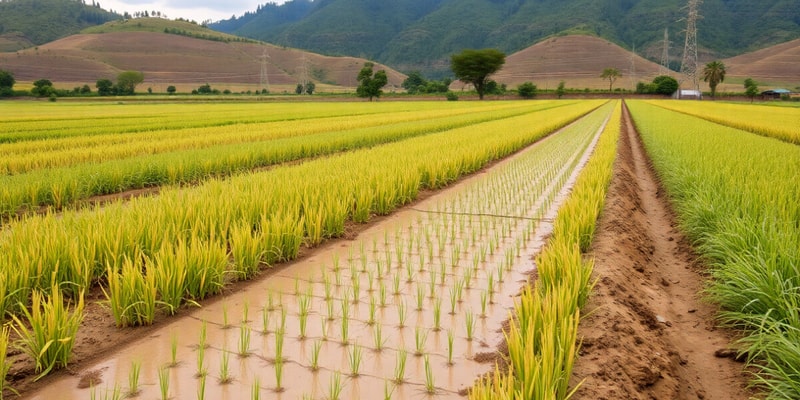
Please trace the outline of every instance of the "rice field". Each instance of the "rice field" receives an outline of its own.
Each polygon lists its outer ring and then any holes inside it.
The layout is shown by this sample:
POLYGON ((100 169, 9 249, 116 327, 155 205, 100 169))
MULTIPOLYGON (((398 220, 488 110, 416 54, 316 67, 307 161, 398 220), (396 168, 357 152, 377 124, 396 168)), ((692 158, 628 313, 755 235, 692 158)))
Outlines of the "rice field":
MULTIPOLYGON (((701 255, 709 261, 712 279, 707 290, 708 297, 722 305, 721 322, 747 334, 737 344, 756 372, 756 382, 766 389, 768 398, 800 398, 800 307, 800 224, 800 147, 667 109, 661 106, 637 101, 628 105, 655 167, 677 211, 683 228, 701 255)), ((755 112, 770 111, 770 107, 756 106, 745 112, 730 113, 732 121, 755 112)), ((754 125, 770 123, 765 119, 755 119, 754 125)), ((697 112, 704 113, 706 109, 704 104, 697 107, 697 112)))
MULTIPOLYGON (((361 363, 387 345, 386 354, 394 353, 394 371, 381 378, 385 390, 422 387, 427 394, 446 394, 468 389, 482 367, 465 361, 489 343, 490 320, 497 327, 507 315, 499 309, 508 299, 524 276, 518 262, 530 257, 531 238, 540 235, 537 223, 553 208, 573 172, 589 152, 612 107, 602 101, 483 103, 422 111, 401 103, 378 118, 368 112, 346 118, 315 111, 321 118, 308 117, 309 131, 275 130, 253 133, 271 123, 244 124, 239 134, 249 147, 272 149, 283 134, 301 149, 292 163, 218 178, 213 172, 198 176, 193 187, 163 187, 158 195, 95 207, 23 216, 6 221, 0 234, 0 310, 35 361, 37 375, 67 366, 74 330, 80 323, 85 292, 101 289, 110 315, 119 327, 146 325, 222 291, 231 281, 251 279, 273 264, 293 260, 301 247, 315 247, 344 233, 346 224, 368 222, 373 215, 385 215, 416 198, 420 190, 441 188, 568 125, 564 131, 539 143, 527 162, 490 184, 483 181, 457 202, 441 201, 406 225, 372 238, 306 272, 266 279, 268 288, 239 302, 220 301, 198 312, 199 325, 180 332, 204 332, 196 344, 187 344, 185 335, 169 343, 170 369, 132 362, 126 391, 139 392, 139 377, 168 394, 168 376, 189 362, 180 356, 187 346, 198 364, 193 375, 204 376, 205 350, 209 346, 209 363, 219 362, 217 378, 224 389, 237 371, 229 357, 266 361, 275 375, 246 378, 252 396, 256 387, 278 393, 291 390, 281 381, 284 364, 288 374, 299 366, 330 375, 329 396, 322 396, 322 384, 308 395, 330 398, 338 385, 353 399, 353 380, 362 375, 361 363), (442 361, 472 371, 459 380, 439 384, 442 361), (214 329, 238 331, 238 343, 207 343, 214 329), (340 142, 339 146, 314 153, 314 143, 340 142), (328 336, 347 354, 328 353, 328 336), (532 193, 521 204, 508 190, 532 193), (324 122, 344 121, 345 127, 320 128, 324 122), (329 364, 331 359, 348 361, 347 368, 329 364), (310 353, 308 367, 295 352, 310 353), (313 347, 299 350, 296 341, 313 347), (290 349, 284 362, 283 345, 290 349), (410 363, 406 379, 404 363, 410 363)), ((217 140, 211 131, 192 136, 198 129, 131 134, 157 136, 165 141, 101 132, 57 138, 41 133, 5 144, 30 146, 35 141, 47 147, 42 156, 88 168, 105 165, 109 161, 88 162, 56 155, 113 148, 115 134, 120 148, 150 140, 167 157, 196 150, 169 151, 170 139, 217 140)), ((228 145, 202 142, 211 155, 228 145)), ((122 387, 110 386, 99 398, 113 397, 122 387)), ((133 155, 133 166, 147 156, 133 155)), ((205 378, 190 381, 206 388, 205 378)), ((34 170, 8 177, 12 178, 38 172, 34 170)), ((92 397, 88 390, 76 398, 92 397)), ((42 165, 41 171, 58 169, 42 165)))

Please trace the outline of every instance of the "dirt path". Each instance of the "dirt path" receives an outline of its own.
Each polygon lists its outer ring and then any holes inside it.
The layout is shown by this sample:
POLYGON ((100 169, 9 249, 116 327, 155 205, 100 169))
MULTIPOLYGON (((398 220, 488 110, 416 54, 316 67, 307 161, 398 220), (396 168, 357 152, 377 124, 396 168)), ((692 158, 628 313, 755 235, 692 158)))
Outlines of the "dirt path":
POLYGON ((581 323, 579 336, 583 338, 583 345, 573 374, 573 384, 584 381, 575 398, 580 399, 746 399, 755 394, 746 388, 748 377, 742 364, 730 358, 721 358, 714 354, 726 347, 733 337, 730 332, 715 328, 714 319, 716 307, 702 301, 703 269, 687 240, 680 232, 664 192, 656 179, 628 113, 625 108, 619 152, 606 205, 591 252, 595 259, 595 277, 598 281, 586 310, 588 314, 581 323))

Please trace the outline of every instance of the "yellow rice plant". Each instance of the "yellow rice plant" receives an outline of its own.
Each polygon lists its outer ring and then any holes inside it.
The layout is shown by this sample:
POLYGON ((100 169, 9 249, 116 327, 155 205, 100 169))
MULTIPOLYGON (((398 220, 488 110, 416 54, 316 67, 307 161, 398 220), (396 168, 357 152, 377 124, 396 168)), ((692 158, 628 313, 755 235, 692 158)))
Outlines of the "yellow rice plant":
POLYGON ((23 309, 21 318, 14 315, 12 328, 20 338, 17 346, 35 362, 35 372, 39 374, 36 380, 46 375, 54 369, 66 367, 70 359, 77 331, 83 317, 84 302, 83 294, 79 294, 77 303, 69 311, 69 304, 65 302, 58 287, 52 286, 49 297, 40 291, 33 291, 31 310, 23 309))
POLYGON ((11 363, 7 362, 6 358, 8 353, 8 349, 10 334, 10 330, 8 326, 4 325, 0 328, 0 400, 3 400, 3 394, 6 389, 13 391, 14 390, 7 385, 6 378, 11 366, 11 363))

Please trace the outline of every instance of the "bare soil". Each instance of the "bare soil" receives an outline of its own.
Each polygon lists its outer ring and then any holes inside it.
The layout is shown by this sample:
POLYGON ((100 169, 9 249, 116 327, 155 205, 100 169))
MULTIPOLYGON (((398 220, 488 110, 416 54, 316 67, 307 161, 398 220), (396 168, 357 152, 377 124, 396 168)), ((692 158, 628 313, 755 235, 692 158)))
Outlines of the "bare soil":
POLYGON ((734 333, 715 326, 716 306, 703 301, 704 267, 688 241, 680 232, 666 196, 653 171, 626 108, 618 155, 605 209, 590 253, 595 259, 595 277, 597 284, 586 308, 587 315, 581 322, 579 334, 583 342, 573 376, 573 385, 581 383, 575 399, 746 399, 757 394, 747 388, 748 377, 743 364, 725 356, 733 353, 727 350, 730 342, 735 339, 734 333))

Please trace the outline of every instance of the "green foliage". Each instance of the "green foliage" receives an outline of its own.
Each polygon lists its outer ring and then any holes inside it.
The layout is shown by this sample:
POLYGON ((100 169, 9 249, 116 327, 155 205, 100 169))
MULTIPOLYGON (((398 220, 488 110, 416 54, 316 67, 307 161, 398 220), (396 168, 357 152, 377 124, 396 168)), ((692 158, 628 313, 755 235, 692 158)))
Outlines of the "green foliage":
POLYGON ((296 86, 295 90, 295 94, 300 95, 303 93, 304 89, 304 87, 302 83, 298 83, 296 86))
POLYGON ((528 99, 534 98, 536 96, 537 86, 530 82, 526 82, 519 85, 517 89, 519 96, 528 99))
POLYGON ((0 1, 0 34, 8 32, 20 32, 35 45, 43 44, 70 35, 75 34, 88 27, 102 24, 115 19, 121 19, 121 15, 104 10, 98 6, 86 5, 84 1, 72 0, 13 0, 9 1, 0 1))
POLYGON ((98 91, 98 95, 103 96, 108 96, 113 95, 117 92, 113 82, 108 79, 101 79, 96 82, 96 87, 98 91))
POLYGON ((564 81, 560 81, 558 86, 557 87, 556 92, 557 98, 561 99, 566 92, 565 86, 565 82, 564 81))
POLYGON ((449 101, 455 101, 459 100, 459 99, 458 95, 455 92, 449 91, 446 94, 446 99, 449 101))
POLYGON ((757 84, 758 83, 753 80, 754 79, 748 78, 744 80, 745 95, 751 99, 751 103, 753 101, 755 97, 759 94, 759 89, 757 84))
POLYGON ((315 91, 316 87, 315 83, 311 82, 307 82, 304 89, 306 94, 311 95, 313 95, 314 91, 315 91))
POLYGON ((718 84, 724 81, 726 73, 726 67, 722 61, 713 61, 705 65, 702 72, 703 80, 708 83, 711 90, 711 96, 715 98, 716 92, 716 88, 718 84))
POLYGON ((13 87, 16 81, 12 73, 4 70, 0 70, 0 97, 4 97, 13 95, 13 87))
POLYGON ((419 71, 413 71, 408 74, 406 79, 402 82, 401 86, 410 94, 414 94, 418 93, 427 85, 427 81, 425 79, 419 71))
POLYGON ((168 94, 172 95, 175 94, 177 89, 176 88, 174 85, 169 85, 166 90, 168 94))
POLYGON ((33 83, 34 87, 30 90, 32 94, 38 97, 49 97, 54 94, 55 94, 55 90, 51 81, 47 79, 40 79, 33 83))
POLYGON ((484 95, 487 91, 487 85, 490 81, 489 76, 499 70, 505 64, 505 54, 497 49, 485 49, 479 50, 467 49, 459 53, 451 56, 451 68, 456 78, 466 83, 472 84, 478 93, 480 99, 483 99, 484 95))
POLYGON ((666 75, 661 75, 663 76, 658 76, 653 80, 653 84, 656 85, 656 94, 670 95, 676 92, 679 88, 679 84, 676 79, 666 75))
POLYGON ((356 92, 359 97, 369 98, 370 102, 375 97, 379 98, 383 92, 382 92, 381 88, 387 84, 388 78, 385 71, 381 70, 373 73, 374 64, 370 62, 366 62, 359 73, 357 78, 359 85, 356 92))
POLYGON ((618 69, 614 68, 605 68, 600 76, 601 78, 609 81, 609 91, 613 91, 613 84, 618 78, 622 76, 618 69))
POLYGON ((135 94, 135 89, 137 85, 141 84, 144 80, 144 73, 137 71, 124 71, 118 75, 117 80, 117 90, 118 94, 123 95, 131 95, 135 94))

